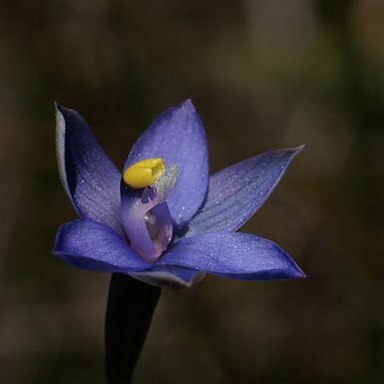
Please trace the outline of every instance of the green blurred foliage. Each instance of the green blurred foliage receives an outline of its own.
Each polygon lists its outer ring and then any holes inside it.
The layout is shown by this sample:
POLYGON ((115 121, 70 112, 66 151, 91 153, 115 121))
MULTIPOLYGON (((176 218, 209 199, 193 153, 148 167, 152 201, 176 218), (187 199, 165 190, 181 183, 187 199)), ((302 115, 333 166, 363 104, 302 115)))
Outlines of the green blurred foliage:
POLYGON ((82 112, 112 159, 120 167, 136 138, 159 112, 191 96, 206 126, 211 152, 211 168, 213 172, 243 158, 274 148, 308 144, 270 200, 243 230, 269 237, 286 248, 309 275, 305 281, 247 283, 210 277, 191 290, 164 291, 137 371, 136 383, 319 383, 378 384, 384 381, 383 299, 384 175, 384 3, 380 0, 270 0, 183 0, 70 0, 62 1, 2 0, 0 14, 0 209, 2 220, 0 230, 0 382, 5 384, 66 383, 103 383, 103 320, 109 276, 72 269, 50 255, 57 226, 76 217, 59 183, 54 152, 54 99, 82 112))

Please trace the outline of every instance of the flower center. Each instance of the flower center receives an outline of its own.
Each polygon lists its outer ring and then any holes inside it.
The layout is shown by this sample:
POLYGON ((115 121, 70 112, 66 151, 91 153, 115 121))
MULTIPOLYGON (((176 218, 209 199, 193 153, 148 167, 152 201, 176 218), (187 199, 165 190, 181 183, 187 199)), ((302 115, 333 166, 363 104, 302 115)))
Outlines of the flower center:
POLYGON ((135 189, 139 189, 154 185, 157 180, 164 174, 166 170, 166 166, 164 160, 160 158, 149 158, 138 162, 132 165, 124 172, 123 177, 124 182, 130 187, 135 189))
POLYGON ((141 161, 132 165, 124 171, 121 186, 121 215, 122 223, 130 243, 131 248, 147 261, 154 262, 167 248, 173 236, 173 225, 166 198, 176 183, 178 172, 178 166, 173 165, 167 170, 164 160, 160 158, 149 158, 141 161))

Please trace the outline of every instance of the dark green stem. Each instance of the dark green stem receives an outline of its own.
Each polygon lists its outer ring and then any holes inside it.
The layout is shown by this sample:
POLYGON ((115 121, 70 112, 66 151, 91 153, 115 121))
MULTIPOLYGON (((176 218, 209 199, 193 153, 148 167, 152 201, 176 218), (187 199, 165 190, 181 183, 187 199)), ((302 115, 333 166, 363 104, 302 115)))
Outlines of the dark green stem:
POLYGON ((127 275, 118 273, 112 275, 110 284, 105 323, 105 365, 107 384, 127 384, 131 383, 135 366, 145 341, 148 330, 151 323, 152 317, 161 293, 161 289, 134 279, 127 275))

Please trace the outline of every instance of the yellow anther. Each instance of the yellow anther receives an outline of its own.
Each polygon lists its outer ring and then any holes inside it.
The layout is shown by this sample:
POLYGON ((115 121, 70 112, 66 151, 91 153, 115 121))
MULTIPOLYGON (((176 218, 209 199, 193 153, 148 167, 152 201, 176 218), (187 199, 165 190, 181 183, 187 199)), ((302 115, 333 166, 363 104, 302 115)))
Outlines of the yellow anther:
POLYGON ((132 165, 125 171, 123 176, 124 182, 132 188, 139 189, 154 185, 157 180, 163 175, 166 170, 166 166, 164 160, 161 158, 149 158, 138 162, 132 165))

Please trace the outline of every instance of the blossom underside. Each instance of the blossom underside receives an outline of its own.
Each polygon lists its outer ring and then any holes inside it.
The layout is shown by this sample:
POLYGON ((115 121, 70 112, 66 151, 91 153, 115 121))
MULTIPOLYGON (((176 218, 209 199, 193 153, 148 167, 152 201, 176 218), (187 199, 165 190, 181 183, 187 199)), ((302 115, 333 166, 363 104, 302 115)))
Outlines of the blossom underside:
POLYGON ((255 280, 295 277, 303 277, 304 273, 287 253, 271 241, 253 235, 234 232, 252 216, 272 192, 293 159, 302 148, 274 151, 257 156, 227 168, 209 178, 207 143, 202 123, 192 103, 188 100, 160 115, 132 148, 121 174, 105 154, 82 117, 76 111, 57 106, 57 150, 60 175, 65 189, 80 216, 79 220, 63 225, 59 230, 55 241, 54 253, 63 260, 79 267, 99 271, 125 273, 143 281, 160 286, 176 285, 189 286, 202 279, 204 272, 238 279, 255 280))

